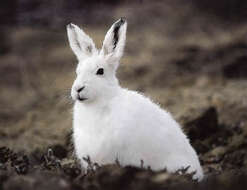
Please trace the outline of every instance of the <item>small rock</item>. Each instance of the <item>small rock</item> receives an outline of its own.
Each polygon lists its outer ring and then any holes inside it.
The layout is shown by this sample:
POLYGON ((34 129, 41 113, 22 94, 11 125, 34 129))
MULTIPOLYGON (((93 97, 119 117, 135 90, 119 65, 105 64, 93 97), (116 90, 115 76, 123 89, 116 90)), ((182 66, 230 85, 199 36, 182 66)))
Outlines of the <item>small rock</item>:
POLYGON ((196 119, 192 121, 190 121, 185 124, 185 128, 188 129, 188 135, 191 140, 191 141, 195 141, 197 139, 202 140, 206 138, 212 134, 218 131, 218 115, 216 110, 215 107, 210 107, 199 117, 196 119))

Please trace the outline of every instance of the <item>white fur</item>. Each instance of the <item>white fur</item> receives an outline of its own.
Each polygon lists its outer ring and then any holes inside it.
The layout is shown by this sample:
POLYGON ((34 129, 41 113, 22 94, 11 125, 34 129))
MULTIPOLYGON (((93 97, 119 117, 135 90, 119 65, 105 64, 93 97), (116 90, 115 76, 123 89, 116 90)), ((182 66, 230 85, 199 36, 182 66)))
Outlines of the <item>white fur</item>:
POLYGON ((77 76, 72 87, 71 93, 72 97, 75 101, 73 116, 73 137, 76 155, 81 161, 81 165, 85 164, 82 158, 90 155, 91 160, 100 164, 105 164, 114 163, 116 159, 123 165, 127 165, 140 166, 143 159, 145 166, 149 166, 154 170, 160 170, 165 168, 170 172, 174 172, 179 169, 189 166, 188 172, 196 172, 194 179, 202 180, 203 176, 203 172, 199 162, 197 154, 190 144, 188 139, 181 129, 179 125, 168 112, 162 109, 148 98, 136 92, 121 88, 118 83, 115 73, 124 49, 126 34, 127 22, 123 20, 118 20, 110 29, 107 33, 104 41, 102 50, 98 51, 90 38, 77 26, 70 24, 67 28, 70 45, 77 57, 79 61, 76 72, 77 76), (114 29, 117 25, 121 25, 117 33, 118 40, 114 49, 114 29), (96 75, 98 68, 104 68, 104 75, 96 75), (78 93, 77 90, 84 85, 84 89, 78 93), (94 48, 89 52, 87 46, 94 48), (86 99, 83 101, 78 100, 78 97, 86 99))

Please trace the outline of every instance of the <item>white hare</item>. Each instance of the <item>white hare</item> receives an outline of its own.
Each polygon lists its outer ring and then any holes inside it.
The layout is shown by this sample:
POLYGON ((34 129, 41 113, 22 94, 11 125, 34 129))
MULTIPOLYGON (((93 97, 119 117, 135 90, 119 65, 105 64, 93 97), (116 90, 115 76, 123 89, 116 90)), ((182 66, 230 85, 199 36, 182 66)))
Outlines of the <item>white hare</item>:
POLYGON ((124 50, 126 35, 127 23, 123 18, 114 23, 107 33, 104 40, 102 49, 98 52, 91 38, 87 35, 77 26, 73 24, 69 24, 67 28, 69 43, 79 62, 76 70, 77 76, 73 84, 71 91, 71 95, 75 102, 73 112, 73 138, 76 156, 80 159, 82 165, 84 164, 83 157, 90 156, 91 160, 100 164, 105 164, 114 163, 117 159, 121 165, 127 165, 140 166, 142 159, 145 166, 149 166, 154 170, 160 170, 166 168, 168 172, 174 172, 180 169, 190 166, 187 172, 196 172, 192 178, 200 180, 203 178, 203 172, 196 153, 190 144, 186 136, 182 131, 179 125, 168 112, 162 109, 148 98, 136 92, 121 88, 115 75, 124 50))

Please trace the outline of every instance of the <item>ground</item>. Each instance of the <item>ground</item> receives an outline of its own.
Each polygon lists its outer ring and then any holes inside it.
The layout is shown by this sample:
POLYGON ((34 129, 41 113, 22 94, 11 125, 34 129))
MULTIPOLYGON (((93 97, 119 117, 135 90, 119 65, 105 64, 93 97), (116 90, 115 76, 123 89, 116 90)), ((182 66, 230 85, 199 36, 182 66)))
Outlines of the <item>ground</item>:
POLYGON ((73 146, 71 145, 72 111, 73 102, 70 97, 70 88, 75 76, 76 59, 68 45, 65 28, 65 23, 49 26, 28 25, 10 26, 6 27, 1 40, 5 43, 4 51, 1 55, 0 73, 1 77, 0 84, 1 89, 0 98, 0 189, 63 189, 158 189, 186 187, 190 189, 207 188, 224 189, 229 188, 242 189, 246 184, 247 155, 246 151, 247 143, 247 62, 247 25, 243 23, 228 22, 215 16, 209 15, 185 3, 178 5, 168 1, 170 3, 148 3, 124 4, 120 6, 107 6, 90 14, 91 19, 72 17, 70 21, 82 26, 85 31, 94 39, 99 48, 106 31, 117 18, 124 16, 128 19, 128 27, 126 51, 118 71, 118 77, 122 86, 132 90, 140 91, 151 98, 165 109, 171 112, 183 128, 197 152, 206 175, 208 179, 199 184, 192 182, 189 176, 170 175, 163 171, 157 173, 144 169, 129 167, 122 168, 117 164, 110 166, 93 166, 87 170, 81 169, 73 156, 73 146))

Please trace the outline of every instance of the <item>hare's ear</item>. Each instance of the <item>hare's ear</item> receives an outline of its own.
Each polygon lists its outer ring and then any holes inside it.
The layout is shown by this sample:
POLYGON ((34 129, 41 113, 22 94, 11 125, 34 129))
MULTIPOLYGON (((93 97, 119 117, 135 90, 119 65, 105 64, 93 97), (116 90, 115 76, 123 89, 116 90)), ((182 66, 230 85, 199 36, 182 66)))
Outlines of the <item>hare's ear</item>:
POLYGON ((104 40, 102 49, 100 53, 104 55, 104 56, 108 56, 113 57, 119 61, 123 54, 125 43, 126 38, 127 22, 122 18, 120 19, 114 23, 108 31, 106 35, 104 40))
POLYGON ((73 24, 69 24, 68 26, 67 24, 67 36, 68 34, 69 43, 71 48, 75 54, 78 60, 82 60, 92 55, 97 52, 97 50, 93 41, 88 35, 84 33, 84 31, 77 26, 73 24))

